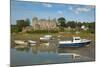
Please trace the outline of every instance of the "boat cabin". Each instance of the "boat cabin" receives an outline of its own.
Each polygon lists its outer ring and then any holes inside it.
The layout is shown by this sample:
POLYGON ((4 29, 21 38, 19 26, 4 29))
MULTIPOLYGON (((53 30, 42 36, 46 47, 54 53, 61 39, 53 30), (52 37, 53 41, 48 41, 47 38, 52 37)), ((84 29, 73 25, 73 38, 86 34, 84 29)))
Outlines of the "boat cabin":
POLYGON ((79 37, 73 37, 73 42, 80 42, 81 40, 81 38, 79 37))

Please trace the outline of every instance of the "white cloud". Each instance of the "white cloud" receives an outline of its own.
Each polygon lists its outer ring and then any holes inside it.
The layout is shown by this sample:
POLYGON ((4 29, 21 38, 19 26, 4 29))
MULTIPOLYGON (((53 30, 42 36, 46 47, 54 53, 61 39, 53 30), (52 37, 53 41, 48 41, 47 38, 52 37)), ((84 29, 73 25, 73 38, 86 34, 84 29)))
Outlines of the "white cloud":
POLYGON ((48 7, 52 7, 52 5, 47 3, 44 3, 43 6, 48 7))
POLYGON ((69 9, 70 10, 77 14, 85 12, 88 12, 92 10, 90 9, 94 9, 94 6, 70 6, 69 9))
POLYGON ((59 10, 58 13, 59 14, 63 14, 63 12, 59 10))
POLYGON ((78 12, 87 12, 91 10, 92 9, 87 8, 83 7, 85 8, 80 8, 80 7, 76 9, 78 12))
POLYGON ((80 7, 75 9, 75 13, 78 14, 84 12, 89 12, 91 9, 83 7, 83 8, 80 7))
POLYGON ((59 17, 60 15, 61 17, 65 15, 64 14, 63 11, 59 10, 57 12, 59 17))

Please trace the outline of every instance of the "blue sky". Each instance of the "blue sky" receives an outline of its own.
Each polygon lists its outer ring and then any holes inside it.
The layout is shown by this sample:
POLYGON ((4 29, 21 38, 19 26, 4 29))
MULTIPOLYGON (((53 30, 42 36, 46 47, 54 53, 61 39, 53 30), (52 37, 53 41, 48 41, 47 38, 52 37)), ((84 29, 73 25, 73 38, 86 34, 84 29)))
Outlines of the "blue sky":
POLYGON ((42 3, 32 2, 28 2, 14 1, 12 0, 11 3, 11 24, 16 24, 16 20, 24 19, 29 18, 31 21, 33 17, 38 17, 40 19, 48 19, 50 17, 51 19, 55 18, 58 19, 60 17, 65 17, 67 21, 72 20, 76 21, 77 19, 77 21, 86 22, 94 22, 95 20, 95 6, 91 5, 79 5, 65 4, 59 4, 55 3, 57 4, 51 3, 42 3))

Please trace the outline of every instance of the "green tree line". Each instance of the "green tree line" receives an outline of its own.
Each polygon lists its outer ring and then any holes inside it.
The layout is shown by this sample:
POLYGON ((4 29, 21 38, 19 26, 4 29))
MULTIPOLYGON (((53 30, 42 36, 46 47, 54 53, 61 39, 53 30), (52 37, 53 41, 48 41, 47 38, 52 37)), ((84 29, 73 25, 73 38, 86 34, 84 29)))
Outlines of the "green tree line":
POLYGON ((16 32, 14 33, 21 32, 25 27, 30 26, 30 20, 28 19, 24 20, 16 20, 16 25, 11 25, 11 32, 16 32))
MULTIPOLYGON (((59 27, 60 31, 64 31, 64 28, 70 27, 76 29, 74 28, 79 28, 80 29, 82 25, 83 25, 89 28, 89 32, 90 31, 93 33, 95 33, 95 22, 82 22, 72 21, 68 21, 63 17, 61 17, 56 20, 57 22, 57 26, 59 27)), ((24 20, 16 20, 16 25, 11 25, 11 32, 21 32, 25 27, 30 26, 30 20, 28 19, 24 20)), ((33 30, 31 31, 35 33, 36 32, 40 33, 38 32, 41 32, 39 29, 38 31, 33 31, 33 30)), ((43 30, 42 32, 47 32, 49 31, 43 30)), ((57 31, 50 31, 53 32, 59 32, 57 31)))

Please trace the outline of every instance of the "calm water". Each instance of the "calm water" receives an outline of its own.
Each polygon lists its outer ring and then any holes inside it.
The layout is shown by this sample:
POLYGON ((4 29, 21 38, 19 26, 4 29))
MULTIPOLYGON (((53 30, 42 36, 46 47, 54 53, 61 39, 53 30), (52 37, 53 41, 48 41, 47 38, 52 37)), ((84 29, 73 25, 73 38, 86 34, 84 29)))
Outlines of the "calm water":
POLYGON ((58 48, 54 45, 52 45, 48 46, 43 44, 43 45, 28 47, 24 47, 16 46, 12 48, 11 49, 11 65, 31 65, 44 64, 59 63, 67 63, 71 62, 84 61, 90 61, 95 59, 91 56, 94 54, 94 50, 92 51, 90 50, 94 48, 64 48, 62 49, 58 48), (72 55, 68 55, 68 53, 80 54, 79 55, 81 56, 78 58, 73 58, 72 55), (83 54, 85 55, 82 55, 83 54))

